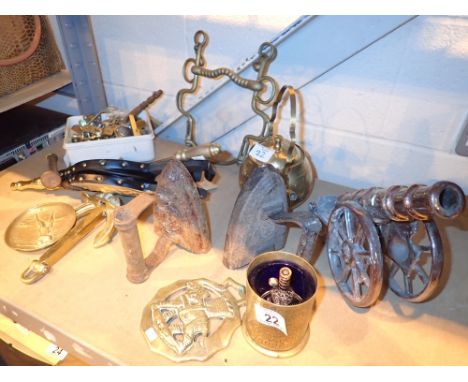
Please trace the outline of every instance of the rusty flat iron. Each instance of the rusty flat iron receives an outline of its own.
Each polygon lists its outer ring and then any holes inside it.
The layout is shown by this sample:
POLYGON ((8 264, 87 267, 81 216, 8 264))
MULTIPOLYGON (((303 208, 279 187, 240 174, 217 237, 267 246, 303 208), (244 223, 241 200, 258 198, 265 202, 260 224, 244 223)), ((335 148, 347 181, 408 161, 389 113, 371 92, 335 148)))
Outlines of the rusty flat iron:
POLYGON ((254 170, 243 186, 234 206, 228 227, 224 249, 223 262, 228 269, 236 269, 247 265, 258 255, 265 252, 281 250, 285 245, 289 225, 295 225, 302 229, 302 233, 296 253, 307 261, 311 261, 317 237, 322 231, 323 225, 314 206, 310 207, 305 211, 289 211, 287 191, 287 186, 280 172, 272 166, 268 165, 254 170))
POLYGON ((175 244, 188 251, 199 254, 207 252, 211 247, 210 235, 207 217, 195 184, 189 172, 181 162, 176 160, 170 160, 157 178, 157 185, 154 195, 144 193, 135 198, 128 204, 117 209, 115 215, 115 225, 119 232, 127 261, 127 279, 134 283, 144 282, 149 276, 152 270, 160 264, 166 257, 171 246, 175 244), (154 221, 154 229, 159 238, 152 252, 145 259, 143 255, 137 229, 137 220, 143 211, 151 205, 153 206, 154 221))
POLYGON ((244 185, 237 199, 232 212, 227 232, 224 250, 223 263, 228 269, 236 269, 247 265, 258 254, 283 248, 286 242, 287 226, 277 224, 268 217, 273 214, 288 210, 288 202, 285 184, 280 174, 269 166, 265 166, 254 170, 244 185))

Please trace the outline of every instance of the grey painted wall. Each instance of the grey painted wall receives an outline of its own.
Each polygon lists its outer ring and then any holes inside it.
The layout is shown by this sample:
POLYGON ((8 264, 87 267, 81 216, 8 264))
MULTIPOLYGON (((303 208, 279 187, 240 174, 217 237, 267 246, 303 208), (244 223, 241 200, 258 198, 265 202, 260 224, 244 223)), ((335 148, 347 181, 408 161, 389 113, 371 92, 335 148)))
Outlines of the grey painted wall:
MULTIPOLYGON (((278 58, 271 66, 270 73, 281 84, 289 84, 298 88, 301 108, 301 117, 298 134, 302 143, 311 155, 319 178, 353 187, 430 182, 441 179, 455 180, 468 192, 468 158, 455 155, 454 148, 468 115, 468 18, 437 16, 318 16, 278 45, 278 58)), ((193 56, 193 33, 202 28, 210 34, 210 43, 206 50, 206 57, 210 68, 222 66, 236 68, 255 53, 260 43, 271 39, 292 22, 294 18, 255 17, 125 16, 93 16, 92 20, 108 99, 114 105, 128 109, 159 87, 165 91, 164 99, 155 104, 151 112, 166 128, 160 137, 182 142, 185 132, 185 124, 175 107, 175 95, 180 88, 188 86, 182 79, 181 67, 186 58, 193 56)), ((207 97, 204 92, 215 85, 213 80, 203 80, 201 93, 193 101, 196 105, 193 111, 198 123, 197 141, 201 143, 215 140, 235 154, 245 133, 259 133, 262 121, 250 109, 250 92, 229 83, 207 97)), ((287 133, 287 112, 283 112, 284 120, 277 126, 280 132, 287 133)), ((242 74, 252 79, 255 75, 249 67, 242 74)))

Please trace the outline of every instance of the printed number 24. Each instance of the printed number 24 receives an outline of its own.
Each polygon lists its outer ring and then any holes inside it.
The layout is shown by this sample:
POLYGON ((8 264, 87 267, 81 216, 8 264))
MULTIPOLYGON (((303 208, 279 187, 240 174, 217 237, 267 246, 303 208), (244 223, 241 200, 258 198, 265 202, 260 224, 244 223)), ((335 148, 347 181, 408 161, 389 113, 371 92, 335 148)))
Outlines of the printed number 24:
POLYGON ((52 352, 52 354, 56 354, 56 355, 60 356, 64 349, 61 348, 57 346, 52 352))
POLYGON ((279 325, 278 318, 267 313, 265 313, 265 321, 274 325, 279 325))

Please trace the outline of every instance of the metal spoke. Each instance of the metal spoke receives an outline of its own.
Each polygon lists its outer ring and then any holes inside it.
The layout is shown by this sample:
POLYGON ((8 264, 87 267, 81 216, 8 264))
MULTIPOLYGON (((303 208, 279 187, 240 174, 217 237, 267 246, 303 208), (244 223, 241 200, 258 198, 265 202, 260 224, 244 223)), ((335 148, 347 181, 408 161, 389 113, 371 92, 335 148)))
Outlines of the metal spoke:
POLYGON ((364 231, 362 228, 362 226, 358 225, 356 231, 354 242, 360 246, 362 247, 364 244, 365 236, 364 231))
POLYGON ((413 293, 413 286, 412 281, 409 275, 408 274, 404 274, 403 280, 404 278, 405 289, 407 292, 408 293, 412 295, 413 293))
POLYGON ((353 297, 357 300, 359 300, 361 298, 361 294, 359 278, 358 271, 356 267, 353 267, 352 269, 353 289, 353 297))
POLYGON ((415 268, 415 270, 419 278, 424 285, 428 285, 427 284, 429 281, 429 277, 422 266, 418 264, 415 268))
POLYGON ((392 278, 394 277, 400 268, 393 260, 392 263, 390 270, 390 274, 389 277, 392 278))
POLYGON ((354 221, 352 217, 352 215, 348 209, 345 209, 345 221, 346 231, 347 237, 349 241, 353 241, 355 235, 354 234, 354 221))
POLYGON ((370 284, 369 276, 367 272, 367 269, 369 265, 367 256, 356 256, 355 258, 357 267, 360 273, 361 280, 362 280, 365 285, 369 288, 370 284))
POLYGON ((346 282, 348 279, 351 271, 351 267, 349 265, 345 265, 345 266, 342 270, 341 274, 338 280, 336 281, 339 283, 346 282))
POLYGON ((430 252, 432 251, 432 247, 429 245, 415 245, 415 247, 419 250, 417 250, 419 253, 424 252, 430 252))
POLYGON ((354 253, 357 254, 362 257, 366 257, 366 258, 370 256, 370 255, 369 251, 361 246, 360 248, 354 248, 354 253))
POLYGON ((342 241, 347 241, 348 239, 346 231, 346 225, 344 220, 341 220, 338 226, 338 234, 342 241))
POLYGON ((365 273, 365 278, 364 276, 363 281, 367 288, 370 288, 370 279, 367 273, 365 273))
POLYGON ((333 250, 333 254, 334 256, 332 260, 330 257, 330 259, 333 263, 333 268, 342 268, 342 267, 344 263, 340 255, 342 253, 336 250, 333 250))
POLYGON ((355 261, 360 272, 365 273, 366 273, 368 265, 369 265, 367 256, 357 255, 355 257, 355 261))

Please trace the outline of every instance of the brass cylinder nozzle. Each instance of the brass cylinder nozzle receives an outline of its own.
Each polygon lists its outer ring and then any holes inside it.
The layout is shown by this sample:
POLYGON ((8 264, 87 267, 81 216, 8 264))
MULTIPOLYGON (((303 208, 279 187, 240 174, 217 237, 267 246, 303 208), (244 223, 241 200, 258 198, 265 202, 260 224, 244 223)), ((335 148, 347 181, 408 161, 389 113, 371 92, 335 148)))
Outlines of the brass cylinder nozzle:
POLYGON ((175 155, 175 159, 183 161, 189 160, 195 157, 202 156, 207 159, 213 157, 217 155, 221 152, 221 146, 218 144, 205 144, 207 145, 202 145, 178 151, 175 155))

